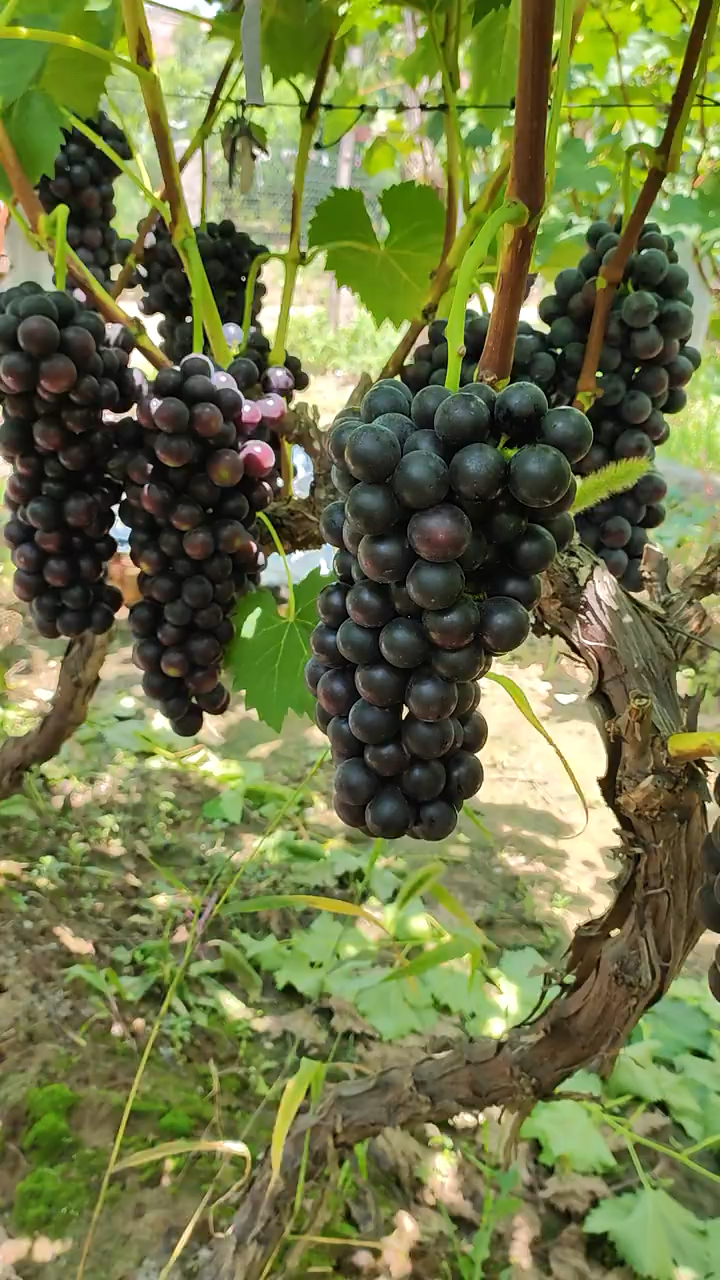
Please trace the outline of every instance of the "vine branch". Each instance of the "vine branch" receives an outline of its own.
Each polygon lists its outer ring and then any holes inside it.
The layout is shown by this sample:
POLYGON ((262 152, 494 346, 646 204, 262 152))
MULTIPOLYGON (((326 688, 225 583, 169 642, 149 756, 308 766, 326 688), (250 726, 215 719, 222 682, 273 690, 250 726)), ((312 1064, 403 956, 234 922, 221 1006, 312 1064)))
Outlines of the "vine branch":
MULTIPOLYGON (((211 95, 202 121, 179 160, 178 169, 181 174, 211 133, 219 112, 223 107, 222 95, 237 58, 237 48, 234 46, 223 65, 211 95)), ((134 243, 113 286, 112 293, 113 297, 118 297, 127 286, 135 268, 143 260, 146 236, 154 229, 160 215, 158 209, 152 208, 140 223, 134 243)), ((161 201, 167 200, 167 193, 164 185, 156 194, 161 201)))
POLYGON ((289 241, 285 259, 284 279, 275 337, 270 359, 271 364, 283 364, 288 324, 297 275, 301 262, 302 206, 309 155, 318 119, 324 89, 331 62, 335 39, 334 32, 326 42, 317 71, 309 101, 303 113, 292 187, 289 241))
POLYGON ((129 50, 134 63, 146 72, 139 82, 159 161, 170 211, 173 242, 181 256, 191 285, 191 293, 198 306, 211 350, 217 361, 225 367, 230 362, 231 354, 222 331, 222 323, 198 248, 182 185, 178 160, 174 150, 168 116, 161 84, 156 68, 151 34, 142 0, 121 0, 123 19, 129 50))
POLYGON ((699 0, 670 107, 664 132, 630 215, 624 224, 620 238, 608 262, 601 267, 592 320, 576 392, 576 405, 583 407, 592 402, 596 392, 596 372, 613 297, 617 287, 621 283, 625 267, 647 217, 667 175, 676 163, 677 149, 683 135, 696 78, 696 73, 706 39, 711 39, 717 20, 720 0, 699 0))
POLYGON ((554 0, 521 0, 519 50, 517 74, 515 124, 512 155, 506 198, 520 201, 528 209, 528 221, 523 225, 514 227, 506 239, 502 253, 490 324, 479 368, 479 375, 489 382, 505 381, 510 375, 517 324, 524 297, 538 223, 544 207, 545 195, 545 147, 554 24, 554 0))

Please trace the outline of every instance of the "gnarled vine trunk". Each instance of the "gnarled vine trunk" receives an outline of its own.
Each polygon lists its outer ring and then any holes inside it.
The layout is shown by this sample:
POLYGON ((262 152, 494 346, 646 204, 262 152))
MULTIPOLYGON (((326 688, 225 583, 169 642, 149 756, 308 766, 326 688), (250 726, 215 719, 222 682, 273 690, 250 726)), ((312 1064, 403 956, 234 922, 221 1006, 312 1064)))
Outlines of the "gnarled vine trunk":
POLYGON ((692 905, 701 881, 700 850, 706 828, 704 775, 698 766, 670 761, 664 745, 668 735, 686 727, 676 684, 678 628, 699 635, 707 621, 696 600, 716 580, 720 558, 712 552, 680 593, 663 598, 663 610, 634 601, 585 550, 572 551, 554 568, 538 612, 539 628, 562 639, 593 673, 596 702, 607 747, 607 769, 601 781, 603 796, 618 818, 622 863, 617 896, 604 916, 579 928, 569 949, 560 992, 538 1017, 511 1030, 502 1040, 479 1039, 328 1090, 315 1116, 298 1119, 287 1142, 279 1179, 273 1185, 267 1160, 261 1165, 237 1213, 232 1230, 202 1273, 203 1280, 259 1280, 292 1215, 300 1165, 308 1145, 307 1180, 323 1175, 332 1149, 347 1149, 387 1127, 444 1121, 461 1110, 481 1111, 490 1105, 526 1110, 581 1067, 607 1068, 645 1010, 665 992, 701 933, 692 905))

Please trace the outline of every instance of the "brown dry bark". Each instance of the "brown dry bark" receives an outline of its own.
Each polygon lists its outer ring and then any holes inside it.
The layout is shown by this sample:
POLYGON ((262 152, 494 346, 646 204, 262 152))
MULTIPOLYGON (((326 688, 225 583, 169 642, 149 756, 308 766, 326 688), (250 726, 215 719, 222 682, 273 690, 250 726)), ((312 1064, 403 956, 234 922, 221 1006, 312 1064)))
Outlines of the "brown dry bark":
POLYGON ((69 644, 62 662, 56 691, 47 713, 35 728, 20 737, 8 737, 0 748, 0 800, 5 798, 21 788, 25 774, 33 767, 53 757, 65 742, 84 721, 99 678, 100 672, 108 648, 108 637, 88 633, 69 644))
MULTIPOLYGON (((579 928, 569 949, 558 995, 542 1013, 498 1041, 482 1038, 328 1090, 315 1117, 302 1116, 287 1141, 280 1179, 272 1186, 267 1160, 260 1167, 237 1214, 232 1233, 220 1243, 201 1280, 259 1280, 291 1217, 300 1165, 308 1141, 307 1181, 324 1174, 334 1150, 346 1150, 391 1124, 398 1126, 444 1121, 461 1110, 481 1111, 492 1104, 523 1112, 581 1067, 607 1068, 645 1010, 664 993, 700 934, 692 903, 701 881, 700 848, 706 829, 704 774, 697 766, 670 762, 663 747, 668 734, 684 728, 684 715, 676 687, 677 633, 666 628, 661 611, 630 598, 584 548, 570 551, 552 571, 538 614, 538 630, 560 637, 593 674, 593 694, 607 747, 607 766, 600 788, 618 820, 622 867, 616 899, 605 915, 579 928)), ((707 564, 699 579, 691 574, 678 593, 663 600, 665 611, 696 635, 707 625, 698 610, 697 596, 712 575, 707 564)))

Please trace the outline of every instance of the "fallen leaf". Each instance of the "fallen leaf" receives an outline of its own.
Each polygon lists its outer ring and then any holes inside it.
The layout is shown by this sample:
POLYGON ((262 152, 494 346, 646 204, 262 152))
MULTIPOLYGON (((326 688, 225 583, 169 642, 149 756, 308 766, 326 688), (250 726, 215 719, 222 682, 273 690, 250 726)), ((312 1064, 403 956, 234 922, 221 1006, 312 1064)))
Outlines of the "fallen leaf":
POLYGON ((72 1246, 72 1240, 68 1239, 53 1240, 45 1236, 39 1236, 32 1242, 31 1259, 34 1263, 47 1263, 67 1252, 72 1246))
POLYGON ((307 1045, 318 1046, 324 1045, 327 1039, 325 1031, 320 1023, 307 1008, 301 1008, 281 1015, 262 1015, 251 1020, 251 1028, 261 1034, 269 1035, 274 1039, 283 1034, 291 1034, 307 1045))
POLYGON ((381 1259, 390 1280, 404 1280, 412 1274, 411 1250, 418 1242, 421 1233, 415 1218, 405 1210, 401 1210, 394 1216, 395 1230, 388 1236, 381 1239, 382 1248, 381 1259))
POLYGON ((598 1200, 610 1194, 608 1186, 604 1179, 596 1176, 570 1173, 566 1175, 558 1174, 551 1176, 546 1185, 540 1192, 540 1198, 548 1201, 561 1212, 582 1218, 598 1200))
POLYGON ((11 859, 0 859, 0 886, 6 877, 21 877, 25 869, 25 864, 11 859))
POLYGON ((541 1224, 539 1216, 531 1206, 526 1204, 513 1217, 508 1253, 509 1260, 513 1267, 512 1275, 533 1280, 537 1274, 532 1255, 532 1243, 541 1233, 541 1224))
POLYGON ((14 1268, 14 1263, 23 1261, 29 1255, 32 1243, 28 1238, 5 1238, 0 1240, 0 1280, 20 1280, 14 1268))
POLYGON ((53 928, 53 932, 63 946, 74 955, 81 955, 86 956, 95 954, 95 948, 92 941, 74 934, 69 927, 62 925, 58 925, 53 928))
POLYGON ((566 1228, 549 1247, 548 1258, 553 1280, 627 1280, 631 1280, 633 1273, 622 1267, 609 1271, 604 1267, 588 1258, 586 1252, 586 1244, 581 1227, 573 1225, 566 1228))

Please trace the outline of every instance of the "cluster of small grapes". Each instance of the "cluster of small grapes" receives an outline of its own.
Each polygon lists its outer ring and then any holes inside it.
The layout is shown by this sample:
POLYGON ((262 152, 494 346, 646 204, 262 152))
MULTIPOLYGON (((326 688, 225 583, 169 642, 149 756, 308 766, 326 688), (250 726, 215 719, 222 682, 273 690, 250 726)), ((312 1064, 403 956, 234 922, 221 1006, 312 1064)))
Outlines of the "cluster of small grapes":
MULTIPOLYGON (((720 817, 705 838, 702 851, 705 882, 701 888, 698 897, 698 912, 702 925, 711 932, 720 933, 720 817)), ((708 972, 708 984, 713 997, 720 1002, 720 946, 718 946, 708 972)), ((716 804, 720 804, 720 777, 716 777, 714 787, 714 797, 716 804)))
MULTIPOLYGON (((615 459, 654 458, 656 449, 667 440, 671 431, 665 416, 679 412, 686 405, 685 387, 700 364, 700 353, 688 343, 693 327, 692 297, 687 271, 679 264, 672 237, 663 235, 656 223, 646 223, 625 269, 623 282, 614 295, 599 360, 598 397, 588 413, 594 429, 594 446, 575 468, 577 474, 588 475, 615 459)), ((547 340, 557 359, 555 402, 570 401, 574 398, 594 308, 598 273, 620 240, 619 231, 603 220, 592 224, 586 235, 588 250, 576 268, 563 269, 555 279, 554 292, 540 302, 539 316, 549 327, 547 340)), ((611 573, 630 591, 642 590, 641 560, 649 530, 658 527, 665 518, 664 498, 668 488, 663 477, 653 470, 629 491, 602 502, 576 520, 580 538, 604 560, 611 573)))
POLYGON ((256 512, 271 502, 277 482, 274 451, 267 442, 254 438, 256 405, 245 400, 230 372, 216 371, 208 356, 192 353, 177 367, 161 370, 138 408, 138 420, 126 419, 119 427, 120 451, 110 463, 112 472, 125 486, 119 514, 130 529, 130 556, 139 569, 138 586, 143 599, 130 609, 134 661, 142 671, 145 695, 158 702, 177 733, 191 737, 202 727, 203 713, 222 714, 230 701, 219 675, 222 652, 234 635, 229 616, 240 593, 257 580, 265 561, 251 530, 256 512))
POLYGON ((48 638, 75 637, 90 629, 98 635, 108 630, 122 601, 121 593, 106 581, 106 567, 118 547, 110 532, 115 520, 113 511, 123 487, 107 476, 106 467, 115 445, 114 422, 104 422, 103 411, 126 412, 137 398, 137 387, 123 346, 106 347, 104 322, 66 293, 44 291, 35 283, 27 282, 0 294, 0 401, 4 415, 0 431, 0 455, 14 465, 5 489, 5 501, 12 514, 3 531, 15 568, 13 588, 18 599, 31 603, 31 613, 40 634, 48 638))
MULTIPOLYGON (((139 307, 146 315, 162 314, 159 330, 163 350, 175 364, 192 352, 193 343, 191 290, 189 280, 165 223, 161 221, 147 237, 143 260, 136 270, 145 290, 139 307)), ((267 247, 255 244, 246 233, 238 231, 230 219, 218 223, 210 222, 196 231, 197 244, 220 316, 226 329, 226 336, 231 345, 239 344, 244 336, 241 328, 249 273, 255 257, 268 252, 267 247)), ((255 284, 251 314, 252 323, 244 355, 258 368, 255 382, 245 385, 246 392, 259 383, 269 364, 270 344, 262 330, 258 317, 266 289, 258 274, 255 284)), ((293 379, 291 390, 304 391, 310 383, 298 357, 286 356, 286 367, 293 379)), ((122 247, 129 253, 131 243, 124 241, 122 247)))
MULTIPOLYGON (((78 129, 63 130, 65 141, 55 162, 53 178, 44 174, 38 185, 38 196, 46 212, 51 213, 60 203, 68 206, 67 242, 99 282, 105 286, 110 279, 110 267, 119 257, 118 236, 111 223, 116 213, 113 184, 120 171, 116 164, 78 129)), ((101 111, 98 118, 85 121, 123 160, 130 160, 133 153, 123 131, 101 111)))
MULTIPOLYGON (((550 349, 547 334, 525 321, 520 321, 517 330, 510 381, 532 382, 540 387, 550 396, 554 388, 556 377, 556 357, 550 349)), ((445 336, 447 319, 434 319, 427 328, 427 340, 415 348, 412 361, 403 366, 399 376, 414 395, 426 385, 445 385, 448 362, 448 345, 445 336)), ((465 315, 464 338, 465 355, 461 363, 460 387, 473 383, 478 363, 483 353, 490 317, 468 308, 465 315)))
POLYGON ((484 775, 476 754, 486 742, 487 725, 479 709, 479 679, 489 670, 493 656, 510 652, 526 639, 541 590, 540 574, 574 535, 574 523, 568 512, 576 489, 570 466, 592 446, 592 425, 573 407, 550 409, 543 391, 532 383, 515 383, 496 395, 486 384, 470 383, 456 395, 436 383, 413 394, 402 382, 379 381, 366 395, 359 410, 342 410, 331 431, 332 479, 341 498, 328 506, 320 523, 325 537, 337 549, 334 561, 336 581, 324 589, 317 604, 321 621, 312 634, 306 681, 317 700, 316 721, 329 738, 336 765, 334 808, 344 822, 379 837, 445 838, 455 829, 459 808, 479 789, 484 775))

